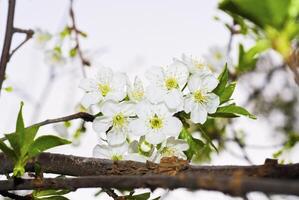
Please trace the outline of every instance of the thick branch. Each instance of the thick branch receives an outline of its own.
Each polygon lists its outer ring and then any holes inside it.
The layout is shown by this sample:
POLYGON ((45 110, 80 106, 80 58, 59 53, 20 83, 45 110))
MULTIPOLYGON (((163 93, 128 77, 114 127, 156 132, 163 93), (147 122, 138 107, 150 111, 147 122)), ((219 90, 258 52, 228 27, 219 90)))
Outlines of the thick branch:
MULTIPOLYGON (((104 159, 90 158, 67 155, 60 154, 42 153, 37 158, 29 161, 26 167, 26 171, 30 172, 34 172, 34 163, 37 162, 42 166, 42 171, 46 173, 61 174, 73 176, 87 176, 110 175, 140 175, 163 174, 188 174, 202 176, 206 175, 211 176, 232 176, 237 174, 248 177, 263 177, 274 178, 295 179, 299 179, 299 164, 291 164, 285 165, 277 164, 277 162, 270 162, 273 160, 269 160, 263 165, 241 166, 194 166, 186 164, 172 163, 164 163, 160 165, 148 162, 149 163, 144 163, 129 161, 113 161, 104 159)), ((12 172, 13 168, 13 162, 2 153, 1 152, 0 157, 1 164, 0 167, 0 174, 6 174, 12 172)))
POLYGON ((191 174, 187 175, 182 175, 174 176, 160 175, 128 176, 129 175, 121 176, 91 176, 75 178, 46 178, 42 180, 35 179, 22 179, 17 181, 11 180, 0 181, 0 190, 21 190, 44 189, 60 189, 75 190, 79 188, 92 188, 99 187, 123 189, 146 188, 154 189, 159 188, 167 188, 171 189, 180 188, 186 188, 194 190, 198 189, 213 190, 219 191, 237 196, 242 196, 247 193, 253 191, 259 191, 268 194, 280 194, 299 195, 299 186, 298 181, 282 180, 278 179, 256 178, 252 178, 240 176, 237 177, 233 176, 222 176, 194 175, 191 174))
POLYGON ((0 93, 1 91, 2 85, 5 78, 5 73, 7 64, 9 60, 10 55, 10 51, 14 30, 13 26, 15 9, 15 0, 9 0, 8 10, 6 26, 6 30, 4 39, 4 43, 1 56, 0 65, 0 93))

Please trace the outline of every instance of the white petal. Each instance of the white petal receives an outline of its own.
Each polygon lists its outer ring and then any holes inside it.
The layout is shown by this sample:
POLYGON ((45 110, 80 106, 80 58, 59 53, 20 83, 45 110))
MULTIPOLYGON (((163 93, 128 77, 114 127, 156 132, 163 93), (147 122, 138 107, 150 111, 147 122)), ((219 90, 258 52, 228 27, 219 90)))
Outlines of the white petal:
POLYGON ((105 101, 101 106, 101 112, 102 112, 104 116, 108 116, 111 117, 115 115, 116 113, 120 112, 120 110, 119 103, 115 102, 111 100, 107 100, 109 101, 105 101))
POLYGON ((146 96, 150 102, 155 104, 163 101, 163 98, 166 93, 166 91, 159 87, 154 86, 150 85, 152 86, 148 86, 146 90, 146 96))
POLYGON ((125 116, 131 116, 135 115, 135 104, 126 102, 123 102, 119 104, 120 110, 125 116))
POLYGON ((168 77, 175 77, 178 82, 180 88, 183 88, 187 82, 188 76, 189 76, 189 72, 187 68, 183 63, 176 61, 175 61, 167 67, 165 71, 165 76, 168 77))
POLYGON ((191 112, 192 108, 193 102, 191 98, 192 97, 187 97, 184 102, 184 111, 187 113, 191 112))
POLYGON ((102 133, 106 132, 109 128, 111 126, 112 126, 111 118, 105 116, 101 116, 96 118, 95 119, 92 124, 93 130, 98 133, 102 133))
POLYGON ((207 103, 205 104, 204 105, 208 113, 215 113, 220 103, 220 100, 218 96, 212 93, 208 93, 206 97, 207 99, 207 103))
POLYGON ((163 84, 164 80, 164 72, 162 67, 153 67, 148 70, 147 71, 145 75, 146 77, 151 83, 152 84, 156 86, 161 86, 159 85, 163 84))
POLYGON ((174 137, 171 137, 167 139, 167 146, 170 147, 176 148, 179 151, 185 151, 189 149, 189 146, 187 142, 183 140, 179 139, 175 139, 174 137))
POLYGON ((80 88, 88 92, 95 91, 97 91, 98 90, 97 83, 94 79, 82 79, 79 84, 79 88, 80 88))
POLYGON ((111 146, 113 153, 113 154, 122 155, 123 155, 128 152, 129 148, 129 146, 127 142, 126 141, 120 144, 111 146))
POLYGON ((110 154, 111 150, 108 145, 96 145, 93 150, 93 157, 99 158, 110 159, 110 154))
POLYGON ((113 129, 107 133, 107 142, 111 145, 118 145, 124 143, 126 140, 126 134, 123 132, 117 131, 113 129))
POLYGON ((129 124, 129 131, 132 135, 141 136, 146 134, 147 128, 146 130, 146 125, 144 121, 145 120, 137 119, 136 120, 132 120, 129 124))
POLYGON ((166 138, 165 134, 164 134, 160 132, 150 132, 145 135, 145 140, 150 143, 155 145, 163 142, 166 138))
POLYGON ((190 115, 191 121, 193 121, 195 123, 199 123, 203 124, 206 121, 207 117, 207 112, 202 105, 198 104, 192 109, 194 110, 191 110, 191 117, 190 115))
POLYGON ((188 83, 188 88, 190 92, 194 92, 196 90, 200 88, 201 84, 201 76, 196 75, 198 74, 194 74, 190 76, 188 83))
POLYGON ((183 102, 183 94, 178 90, 172 90, 166 94, 165 97, 165 102, 167 106, 171 109, 178 108, 183 102))
POLYGON ((81 101, 82 106, 86 108, 89 108, 89 106, 97 103, 100 102, 100 101, 102 98, 101 94, 98 92, 88 92, 87 94, 86 92, 81 101))
POLYGON ((124 160, 129 160, 137 162, 141 162, 145 163, 147 159, 146 157, 141 155, 137 153, 130 153, 132 154, 125 155, 124 160))
POLYGON ((178 118, 174 117, 169 117, 171 118, 166 119, 164 128, 163 129, 164 133, 169 136, 173 136, 177 137, 180 133, 182 128, 182 123, 178 118))
POLYGON ((217 78, 212 74, 208 74, 210 75, 205 75, 201 76, 202 78, 201 77, 202 82, 201 80, 201 85, 200 87, 206 91, 209 92, 213 91, 217 86, 219 82, 217 78))
POLYGON ((102 67, 98 69, 97 74, 96 76, 98 81, 102 84, 106 84, 110 83, 111 79, 112 81, 113 76, 113 72, 111 68, 103 67, 102 67))

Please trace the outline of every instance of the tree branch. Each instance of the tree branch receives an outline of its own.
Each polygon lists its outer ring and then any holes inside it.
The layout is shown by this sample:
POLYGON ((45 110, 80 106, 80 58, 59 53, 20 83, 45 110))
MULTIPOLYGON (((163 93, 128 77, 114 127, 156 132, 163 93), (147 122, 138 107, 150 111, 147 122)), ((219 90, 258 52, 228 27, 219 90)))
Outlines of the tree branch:
POLYGON ((92 188, 99 187, 123 189, 145 188, 149 188, 153 190, 157 188, 167 188, 171 189, 182 188, 186 188, 194 190, 203 189, 220 191, 235 196, 244 196, 247 192, 258 191, 268 194, 278 194, 299 195, 299 186, 298 181, 288 180, 255 178, 239 176, 228 176, 202 175, 202 176, 190 174, 185 174, 176 176, 160 175, 148 175, 140 176, 136 175, 100 176, 87 176, 75 178, 67 178, 63 177, 57 178, 33 179, 20 179, 17 184, 15 180, 8 180, 0 181, 0 190, 21 190, 44 189, 65 189, 73 191, 79 188, 92 188))
POLYGON ((34 32, 31 30, 26 30, 14 27, 14 21, 15 7, 16 1, 14 0, 9 0, 8 9, 7 19, 6 24, 6 28, 4 40, 4 43, 1 56, 0 65, 0 92, 1 94, 2 85, 5 78, 5 74, 7 65, 12 55, 33 36, 34 32), (14 33, 22 33, 26 34, 26 39, 22 42, 10 53, 10 50, 14 33))
POLYGON ((75 16, 73 6, 73 0, 70 0, 70 7, 69 12, 72 23, 71 29, 74 31, 76 45, 75 47, 77 50, 80 60, 81 60, 82 70, 83 77, 86 77, 86 74, 84 68, 86 66, 90 66, 90 62, 85 58, 84 59, 83 53, 81 48, 79 39, 79 35, 82 35, 82 32, 77 28, 75 16))
POLYGON ((7 64, 9 60, 10 55, 10 51, 14 30, 13 26, 15 9, 15 0, 9 0, 8 9, 7 19, 6 26, 6 30, 4 39, 4 43, 1 56, 0 65, 0 92, 1 94, 2 85, 5 78, 5 73, 7 64))
MULTIPOLYGON (((34 172, 35 162, 40 164, 42 172, 47 173, 75 176, 77 178, 60 178, 30 179, 6 180, 0 181, 0 191, 17 190, 48 189, 64 189, 75 190, 78 188, 86 188, 95 187, 124 189, 139 188, 146 188, 155 189, 159 187, 172 189, 183 187, 190 189, 195 189, 216 190, 233 195, 242 196, 247 193, 253 191, 258 191, 271 194, 280 194, 299 195, 299 186, 298 182, 299 176, 299 164, 292 164, 284 165, 278 164, 276 160, 267 159, 264 165, 241 166, 192 166, 186 163, 163 163, 157 164, 149 162, 145 163, 130 161, 115 161, 103 159, 80 157, 68 155, 46 153, 42 153, 37 157, 29 161, 26 166, 26 172, 34 172)), ((0 169, 0 174, 7 174, 12 172, 14 163, 1 152, 0 157, 1 164, 0 169)))
MULTIPOLYGON (((187 164, 173 163, 163 163, 157 164, 149 162, 145 163, 130 161, 115 161, 104 159, 81 157, 69 155, 45 153, 41 153, 38 157, 29 161, 26 166, 26 172, 35 172, 34 165, 38 162, 44 173, 60 174, 74 176, 122 175, 139 175, 162 174, 175 174, 171 172, 176 172, 176 174, 191 174, 201 176, 205 175, 212 176, 232 176, 236 174, 241 174, 245 177, 274 178, 299 179, 299 163, 295 164, 289 164, 285 165, 277 164, 276 160, 267 159, 264 165, 238 166, 195 166, 187 164)), ((0 153, 0 159, 1 163, 0 170, 0 174, 7 174, 12 172, 14 164, 13 161, 2 153, 0 153)))

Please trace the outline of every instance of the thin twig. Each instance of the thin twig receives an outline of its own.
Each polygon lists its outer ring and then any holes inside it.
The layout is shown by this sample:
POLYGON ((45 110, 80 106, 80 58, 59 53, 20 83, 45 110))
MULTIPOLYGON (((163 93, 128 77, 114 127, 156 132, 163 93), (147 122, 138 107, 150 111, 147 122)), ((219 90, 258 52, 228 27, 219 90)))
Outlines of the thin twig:
POLYGON ((11 52, 9 56, 9 60, 10 60, 14 53, 21 47, 29 40, 31 39, 34 33, 33 30, 26 30, 15 28, 14 29, 15 32, 13 33, 25 33, 26 35, 25 39, 14 49, 11 52))
POLYGON ((102 188, 103 191, 105 192, 111 197, 115 200, 119 199, 118 198, 118 196, 113 189, 106 188, 102 188))
POLYGON ((82 50, 80 45, 79 36, 79 35, 83 33, 77 28, 75 16, 73 6, 73 0, 70 0, 70 11, 69 9, 70 16, 72 23, 71 30, 75 31, 74 32, 76 45, 75 47, 78 53, 79 57, 81 61, 81 65, 83 77, 86 77, 86 73, 84 67, 86 66, 90 66, 90 62, 86 59, 84 58, 82 50))

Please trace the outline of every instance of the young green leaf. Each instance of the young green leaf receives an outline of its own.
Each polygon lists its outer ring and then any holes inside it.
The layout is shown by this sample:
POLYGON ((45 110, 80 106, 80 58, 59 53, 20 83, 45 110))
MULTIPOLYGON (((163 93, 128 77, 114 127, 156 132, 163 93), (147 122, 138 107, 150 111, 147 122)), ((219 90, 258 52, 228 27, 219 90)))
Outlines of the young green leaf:
POLYGON ((220 104, 222 104, 230 100, 231 97, 234 91, 236 86, 236 82, 233 82, 231 83, 227 86, 225 88, 220 96, 219 95, 220 100, 220 104))
POLYGON ((42 136, 36 139, 30 147, 29 146, 28 153, 30 157, 35 156, 40 153, 51 148, 62 145, 68 144, 72 143, 70 141, 63 139, 53 135, 44 135, 46 136, 42 136))
POLYGON ((39 126, 35 126, 37 125, 33 126, 32 126, 25 129, 24 142, 22 146, 21 147, 21 155, 25 155, 28 151, 28 149, 33 142, 36 135, 39 129, 39 126))
POLYGON ((13 150, 6 145, 1 139, 0 141, 0 150, 4 153, 9 157, 14 160, 18 159, 17 158, 13 150))
POLYGON ((37 190, 33 191, 32 195, 35 197, 40 197, 53 196, 53 195, 55 196, 64 195, 70 192, 69 190, 59 190, 49 189, 47 190, 37 190))
POLYGON ((188 143, 189 147, 189 148, 185 153, 189 161, 190 160, 191 160, 193 156, 199 152, 204 146, 205 144, 200 140, 192 137, 192 136, 189 131, 185 128, 183 128, 179 136, 179 138, 184 140, 188 143))
POLYGON ((229 76, 228 71, 227 64, 226 64, 222 72, 219 76, 218 78, 219 82, 218 86, 213 90, 213 94, 214 93, 219 96, 222 94, 227 84, 228 80, 228 74, 229 76))
POLYGON ((20 156, 21 153, 20 152, 21 146, 20 148, 19 139, 19 135, 16 133, 11 133, 9 134, 5 134, 5 138, 7 139, 10 144, 10 145, 13 149, 16 155, 16 156, 20 156))
POLYGON ((148 193, 144 193, 136 195, 131 195, 133 196, 129 195, 125 196, 125 199, 128 200, 148 200, 150 197, 150 192, 146 192, 148 193))
POLYGON ((70 200, 66 197, 62 196, 52 196, 48 197, 38 198, 38 200, 70 200))
POLYGON ((213 143, 209 136, 201 126, 200 124, 198 127, 199 128, 202 135, 207 141, 216 151, 218 154, 219 152, 217 148, 213 143))
POLYGON ((18 136, 18 141, 19 139, 18 143, 21 149, 22 144, 26 141, 24 141, 25 137, 25 127, 24 123, 23 116, 22 112, 24 103, 22 101, 20 104, 20 108, 17 119, 16 128, 16 133, 18 136))
POLYGON ((253 115, 244 108, 239 106, 236 106, 235 104, 231 104, 226 106, 220 107, 218 108, 216 112, 217 113, 215 113, 209 116, 216 116, 220 114, 227 114, 228 116, 232 115, 230 116, 240 116, 240 115, 248 117, 252 119, 256 119, 256 117, 257 116, 253 115))

